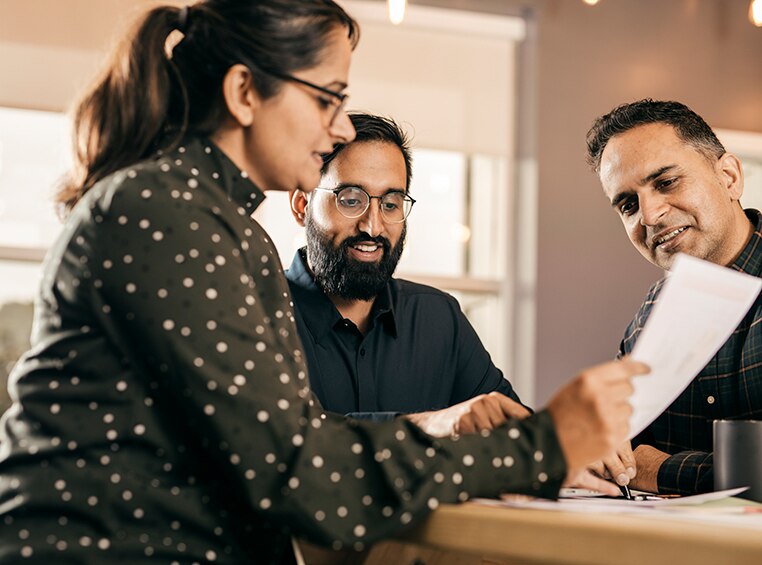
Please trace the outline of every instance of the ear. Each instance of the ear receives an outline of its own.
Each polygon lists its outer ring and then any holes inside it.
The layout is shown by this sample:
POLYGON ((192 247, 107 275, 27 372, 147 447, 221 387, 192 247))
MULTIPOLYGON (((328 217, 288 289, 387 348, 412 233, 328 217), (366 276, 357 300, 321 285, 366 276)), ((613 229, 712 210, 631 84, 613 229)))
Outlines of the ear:
POLYGON ((308 197, 302 190, 299 189, 295 190, 289 191, 289 197, 291 212, 298 224, 303 227, 305 226, 305 218, 306 208, 308 204, 308 197))
POLYGON ((732 201, 739 201, 742 195, 744 186, 742 165, 740 161, 735 155, 726 152, 718 161, 716 166, 723 186, 727 191, 732 201))
POLYGON ((228 69, 223 80, 222 87, 225 103, 229 113, 240 126, 245 127, 252 125, 255 113, 261 103, 261 99, 254 86, 251 72, 245 65, 235 64, 228 69))

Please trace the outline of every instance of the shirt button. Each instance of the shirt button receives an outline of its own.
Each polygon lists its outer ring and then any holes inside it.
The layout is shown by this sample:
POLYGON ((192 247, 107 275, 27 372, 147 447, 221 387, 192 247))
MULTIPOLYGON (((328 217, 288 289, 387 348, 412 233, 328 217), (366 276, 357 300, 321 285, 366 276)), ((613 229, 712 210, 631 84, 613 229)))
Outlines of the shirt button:
POLYGON ((710 404, 710 405, 715 403, 715 397, 711 395, 707 397, 707 403, 710 404))
POLYGON ((366 348, 361 348, 360 351, 360 355, 364 357, 366 352, 365 349, 366 348))

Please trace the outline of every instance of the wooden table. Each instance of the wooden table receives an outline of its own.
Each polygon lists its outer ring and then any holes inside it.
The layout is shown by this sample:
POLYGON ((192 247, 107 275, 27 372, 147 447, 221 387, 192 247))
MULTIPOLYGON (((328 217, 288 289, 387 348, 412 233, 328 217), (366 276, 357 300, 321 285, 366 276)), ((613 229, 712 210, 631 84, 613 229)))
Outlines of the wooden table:
MULTIPOLYGON (((443 505, 419 526, 405 535, 404 542, 420 547, 434 548, 445 556, 468 555, 486 557, 485 563, 577 564, 582 565, 714 565, 726 563, 736 565, 762 565, 762 530, 695 522, 652 518, 626 514, 587 514, 538 510, 487 507, 469 503, 461 505, 443 505)), ((434 560, 421 557, 423 564, 448 563, 435 555, 434 560)), ((370 558, 384 548, 382 544, 371 552, 370 558)), ((415 561, 406 560, 385 562, 407 564, 415 561)))

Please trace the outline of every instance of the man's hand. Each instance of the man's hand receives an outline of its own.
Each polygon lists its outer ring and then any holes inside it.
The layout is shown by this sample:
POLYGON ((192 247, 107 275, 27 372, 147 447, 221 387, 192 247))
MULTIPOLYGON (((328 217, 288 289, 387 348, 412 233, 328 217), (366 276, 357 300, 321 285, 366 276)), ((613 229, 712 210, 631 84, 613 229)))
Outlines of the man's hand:
POLYGON ((420 427, 427 433, 435 437, 445 437, 455 435, 476 433, 485 430, 491 430, 512 418, 524 418, 530 415, 529 411, 523 406, 505 395, 495 392, 483 394, 448 408, 436 411, 411 414, 403 416, 420 427))
POLYGON ((626 441, 613 453, 596 462, 589 466, 589 469, 600 477, 607 479, 612 479, 619 485, 623 486, 629 484, 631 479, 635 477, 637 473, 637 466, 635 457, 631 448, 630 442, 626 441))
POLYGON ((631 482, 630 486, 636 489, 654 493, 658 493, 658 473, 661 465, 665 460, 669 458, 669 454, 660 451, 652 446, 646 445, 639 445, 634 452, 634 456, 637 463, 638 474, 636 478, 631 482))
POLYGON ((573 487, 594 490, 610 496, 618 496, 621 494, 619 489, 615 484, 596 476, 587 469, 579 471, 573 471, 568 473, 562 487, 573 487))
POLYGON ((647 374, 651 370, 645 364, 625 358, 621 360, 599 365, 583 371, 559 391, 549 403, 548 408, 555 425, 555 429, 570 471, 575 472, 613 452, 627 439, 632 408, 628 402, 633 389, 630 379, 636 375, 647 374))

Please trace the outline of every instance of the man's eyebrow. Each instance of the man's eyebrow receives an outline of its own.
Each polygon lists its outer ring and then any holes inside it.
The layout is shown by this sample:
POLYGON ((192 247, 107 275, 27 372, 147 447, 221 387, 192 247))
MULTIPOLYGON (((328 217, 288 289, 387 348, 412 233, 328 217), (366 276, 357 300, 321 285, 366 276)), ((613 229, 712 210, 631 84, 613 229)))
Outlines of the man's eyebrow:
MULTIPOLYGON (((652 172, 642 179, 640 180, 639 185, 645 185, 655 180, 664 174, 678 168, 675 164, 662 167, 652 172)), ((633 193, 633 191, 623 191, 615 196, 611 201, 611 207, 616 208, 624 200, 630 197, 633 193)))
POLYGON ((639 182, 642 186, 651 182, 665 173, 677 167, 677 165, 669 165, 662 167, 651 173, 645 177, 639 182))
MULTIPOLYGON (((352 187, 360 188, 366 191, 368 190, 362 183, 352 182, 343 182, 337 184, 333 190, 340 190, 345 188, 352 187)), ((391 187, 386 189, 385 194, 396 192, 406 193, 407 191, 403 188, 399 188, 391 187)))
POLYGON ((620 203, 630 197, 633 193, 633 191, 624 191, 619 193, 611 200, 611 204, 612 208, 617 208, 620 203))

